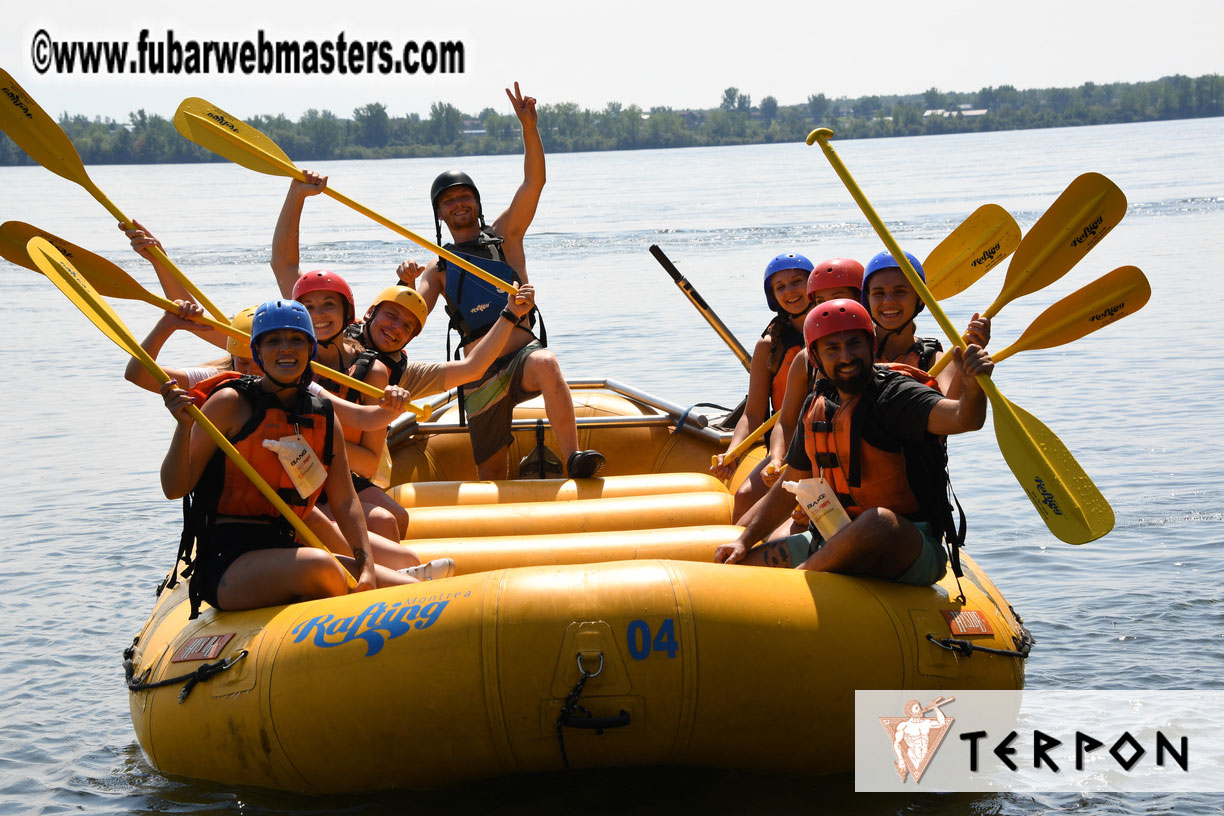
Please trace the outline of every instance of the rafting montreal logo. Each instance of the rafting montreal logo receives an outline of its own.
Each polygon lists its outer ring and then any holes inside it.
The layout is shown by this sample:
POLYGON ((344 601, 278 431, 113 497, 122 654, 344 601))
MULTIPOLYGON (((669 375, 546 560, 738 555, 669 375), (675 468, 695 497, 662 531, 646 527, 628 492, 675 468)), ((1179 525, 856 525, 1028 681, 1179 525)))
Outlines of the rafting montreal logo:
POLYGON ((905 705, 906 717, 880 717, 879 720, 892 743, 892 749, 895 759, 894 766, 902 782, 906 781, 907 775, 912 775, 916 785, 954 722, 954 718, 945 716, 941 709, 956 698, 939 696, 924 706, 917 700, 911 700, 905 705), (926 712, 935 712, 935 717, 926 717, 926 712))

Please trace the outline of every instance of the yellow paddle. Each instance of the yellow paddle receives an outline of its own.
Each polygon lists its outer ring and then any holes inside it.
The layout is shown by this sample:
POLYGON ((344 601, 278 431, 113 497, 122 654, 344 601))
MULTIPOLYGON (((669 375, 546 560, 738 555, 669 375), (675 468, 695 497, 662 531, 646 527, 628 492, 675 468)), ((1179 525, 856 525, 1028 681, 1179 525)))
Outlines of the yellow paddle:
MULTIPOLYGON (((161 385, 170 378, 139 344, 122 321, 78 271, 50 242, 38 236, 29 240, 28 253, 38 267, 101 331, 121 348, 136 358, 151 376, 161 385)), ((290 523, 307 544, 331 553, 314 534, 196 406, 192 405, 188 408, 194 420, 249 479, 264 497, 275 506, 290 523)), ((342 569, 351 590, 357 583, 346 569, 342 569)))
POLYGON ((1076 178, 1024 236, 1010 263, 1002 291, 982 314, 988 318, 994 317, 1004 305, 1016 299, 1040 290, 1060 279, 1094 247, 1124 216, 1127 207, 1125 195, 1112 181, 1099 173, 1086 173, 1076 178))
MULTIPOLYGON (((0 128, 29 156, 50 171, 83 187, 115 218, 126 227, 132 221, 108 199, 89 177, 75 148, 61 128, 45 113, 7 72, 0 68, 0 93, 6 98, 0 106, 0 128)), ((174 265, 160 248, 153 246, 152 251, 157 258, 218 321, 228 324, 227 315, 216 306, 174 265)))
MULTIPOLYGON (((1150 298, 1151 292, 1149 283, 1141 270, 1133 266, 1124 266, 1117 269, 1063 298, 1042 312, 1016 341, 998 352, 991 354, 992 360, 997 363, 1020 351, 1049 348, 1070 343, 1142 308, 1150 298)), ((944 367, 951 356, 943 355, 930 370, 930 376, 936 376, 944 367)))
MULTIPOLYGON (((977 380, 991 403, 997 441, 1005 460, 1049 529, 1057 538, 1072 544, 1086 543, 1107 534, 1114 525, 1114 514, 1111 507, 1060 440, 1038 420, 1005 398, 989 377, 979 376, 977 380)), ((834 132, 826 127, 811 131, 806 141, 809 145, 818 142, 824 154, 875 230, 952 343, 964 347, 964 342, 942 308, 912 267, 899 246, 828 141, 834 132)))
MULTIPOLYGON (((177 306, 173 301, 149 292, 115 264, 89 251, 24 222, 10 221, 0 225, 0 256, 13 263, 35 271, 42 271, 26 249, 29 239, 36 237, 44 239, 72 262, 79 275, 83 278, 102 296, 141 301, 170 312, 177 312, 177 306)), ((381 399, 385 393, 375 387, 316 362, 311 361, 312 369, 322 376, 376 399, 381 399)), ((194 321, 211 327, 240 341, 249 342, 249 334, 224 323, 200 315, 194 321)), ((406 409, 422 419, 428 418, 430 409, 410 403, 406 409)))
MULTIPOLYGON (((780 415, 780 411, 773 414, 726 454, 723 461, 729 463, 737 460, 745 453, 775 425, 780 415)), ((711 459, 711 467, 718 466, 718 455, 714 454, 711 459)))
MULTIPOLYGON (((185 138, 237 164, 262 173, 304 180, 304 174, 274 142, 255 128, 203 99, 194 97, 183 100, 175 114, 174 125, 185 138)), ((514 285, 501 279, 327 186, 322 192, 487 282, 508 293, 516 292, 514 285)))
POLYGON ((984 204, 972 213, 929 254, 923 264, 928 287, 936 299, 943 300, 955 296, 969 287, 995 266, 1014 252, 1020 243, 1020 229, 1012 216, 1003 208, 994 204, 984 204))

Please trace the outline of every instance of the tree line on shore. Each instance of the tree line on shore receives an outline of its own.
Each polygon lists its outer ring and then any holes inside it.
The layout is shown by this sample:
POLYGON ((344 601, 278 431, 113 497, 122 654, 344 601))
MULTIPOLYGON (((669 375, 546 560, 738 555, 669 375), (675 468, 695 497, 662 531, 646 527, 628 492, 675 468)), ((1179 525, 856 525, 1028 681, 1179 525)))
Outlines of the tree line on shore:
MULTIPOLYGON (((1140 83, 1084 84, 1078 87, 1018 90, 1008 84, 969 92, 943 92, 934 88, 920 94, 831 99, 814 93, 802 104, 782 106, 770 95, 754 105, 750 96, 733 87, 725 89, 718 107, 703 110, 645 109, 613 102, 597 112, 570 102, 538 106, 540 130, 547 153, 752 144, 800 141, 816 126, 832 126, 841 139, 868 138, 1027 129, 1222 116, 1224 112, 1224 76, 1211 74, 1195 78, 1177 75, 1140 83)), ((382 103, 368 103, 343 119, 331 111, 310 109, 296 123, 283 115, 255 117, 248 121, 275 141, 297 162, 309 161, 505 154, 522 150, 518 119, 488 107, 473 117, 444 102, 435 102, 427 118, 416 114, 393 118, 382 103)), ((177 134, 170 119, 141 110, 130 114, 128 123, 64 113, 59 121, 86 164, 184 163, 222 160, 177 134)), ((0 165, 32 164, 31 160, 4 135, 0 133, 0 165)))

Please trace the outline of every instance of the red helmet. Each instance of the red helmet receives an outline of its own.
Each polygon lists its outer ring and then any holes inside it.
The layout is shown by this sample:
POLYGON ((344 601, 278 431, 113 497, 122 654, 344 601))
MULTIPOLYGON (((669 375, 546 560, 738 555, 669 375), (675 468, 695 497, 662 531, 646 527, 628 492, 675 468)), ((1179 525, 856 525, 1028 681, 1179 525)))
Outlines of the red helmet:
POLYGON ((344 321, 346 325, 355 319, 355 300, 350 287, 344 279, 336 273, 325 270, 318 270, 301 274, 292 288, 292 296, 293 300, 299 300, 303 294, 315 291, 329 291, 338 293, 343 297, 347 305, 347 309, 344 321))
POLYGON ((864 269, 863 265, 854 259, 844 258, 833 258, 816 264, 808 279, 807 288, 807 294, 810 302, 813 298, 815 293, 822 290, 843 287, 852 288, 861 293, 863 283, 864 269))
POLYGON ((864 330, 874 345, 874 325, 870 316, 861 303, 849 299, 839 298, 816 305, 809 312, 804 322, 804 341, 813 362, 818 361, 814 347, 817 340, 838 332, 850 330, 864 330))

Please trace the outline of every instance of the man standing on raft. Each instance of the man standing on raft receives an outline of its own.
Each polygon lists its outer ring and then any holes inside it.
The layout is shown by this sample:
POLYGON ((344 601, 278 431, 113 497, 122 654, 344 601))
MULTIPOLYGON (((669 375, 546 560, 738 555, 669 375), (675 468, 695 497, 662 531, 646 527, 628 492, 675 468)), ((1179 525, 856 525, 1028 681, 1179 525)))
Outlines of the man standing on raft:
POLYGON ((715 561, 787 567, 878 578, 921 586, 935 583, 945 575, 947 557, 940 540, 956 534, 947 495, 946 454, 942 437, 980 429, 985 422, 986 400, 975 375, 991 375, 994 366, 988 354, 977 345, 953 349, 952 365, 963 372, 963 390, 958 399, 949 399, 923 381, 926 372, 897 364, 874 365, 875 335, 872 319, 860 302, 838 298, 813 307, 804 322, 804 337, 810 358, 822 375, 804 405, 787 459, 787 479, 803 480, 817 469, 830 484, 852 520, 813 552, 803 534, 752 546, 776 528, 795 504, 780 480, 740 521, 746 528, 735 541, 717 548, 715 561))
MULTIPOLYGON (((558 439, 568 476, 575 478, 593 477, 604 467, 604 457, 595 450, 578 450, 573 400, 556 358, 531 331, 532 319, 519 321, 501 356, 463 398, 480 480, 508 478, 508 447, 512 438, 510 428, 513 406, 542 393, 547 414, 558 439)), ((506 90, 521 125, 525 149, 524 178, 509 207, 488 226, 485 221, 479 192, 469 175, 455 171, 443 173, 433 183, 430 195, 439 245, 442 241, 441 222, 445 222, 453 240, 443 246, 502 279, 517 284, 528 283, 523 240, 535 214, 546 179, 544 152, 537 125, 536 99, 523 96, 515 82, 514 91, 506 90)), ((440 258, 423 267, 411 261, 404 261, 396 271, 402 281, 417 288, 431 312, 440 294, 445 300, 452 327, 458 329, 464 357, 470 354, 477 340, 497 322, 505 295, 494 286, 440 258)))

